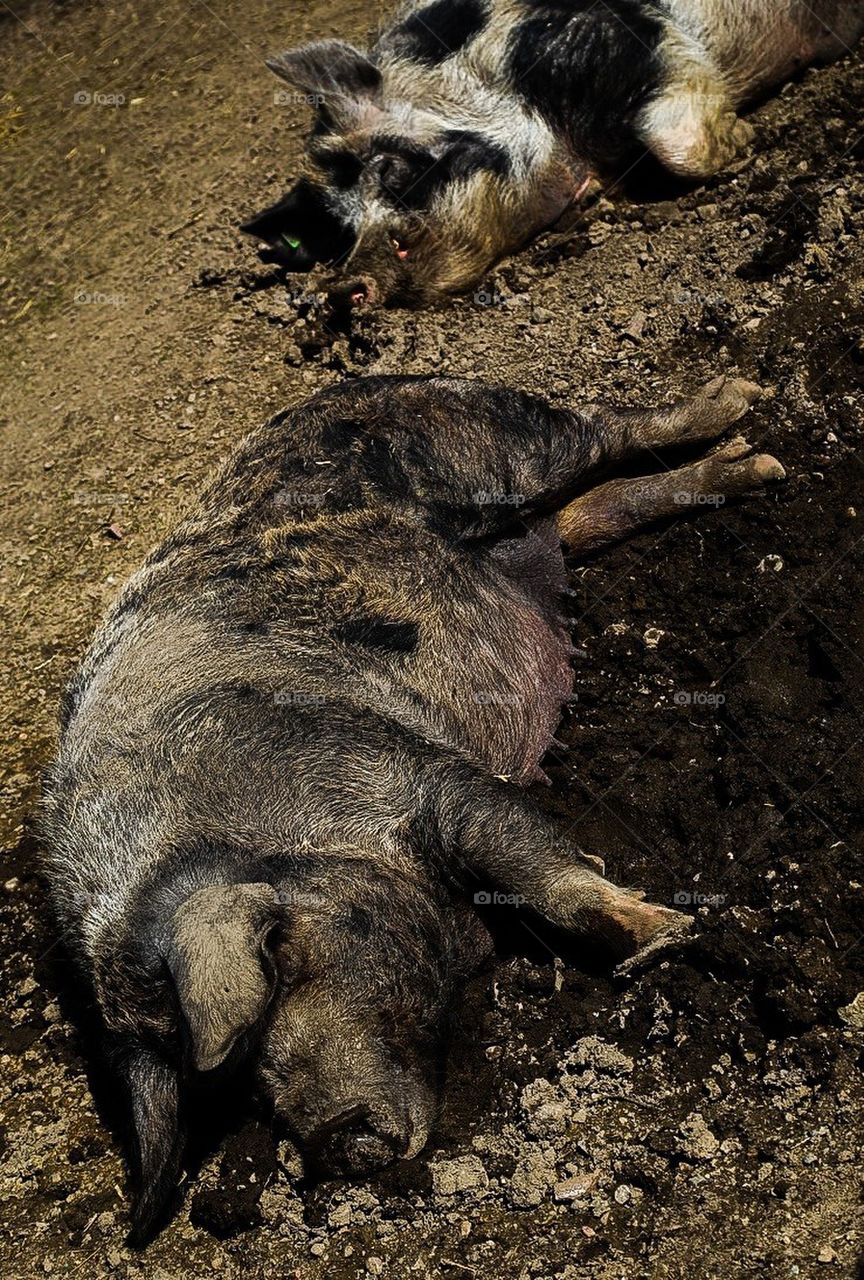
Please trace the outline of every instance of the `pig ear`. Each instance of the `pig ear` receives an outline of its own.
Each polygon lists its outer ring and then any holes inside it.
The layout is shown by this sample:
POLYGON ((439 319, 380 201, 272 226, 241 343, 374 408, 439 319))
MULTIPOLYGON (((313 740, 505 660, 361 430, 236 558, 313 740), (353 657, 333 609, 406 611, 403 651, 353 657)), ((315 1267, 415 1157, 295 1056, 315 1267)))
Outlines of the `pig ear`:
POLYGON ((319 107, 333 124, 339 127, 356 127, 365 115, 380 104, 382 79, 380 71, 366 55, 349 44, 336 40, 323 40, 286 51, 267 60, 267 65, 275 74, 309 95, 311 104, 319 107))
POLYGON ((278 918, 275 890, 268 882, 206 886, 192 894, 174 913, 173 938, 166 955, 192 1041, 196 1069, 210 1071, 225 1059, 239 1035, 256 1024, 265 1011, 274 987, 274 972, 266 948, 267 938, 278 918))
POLYGON ((178 1074, 170 1065, 147 1049, 138 1048, 116 1063, 127 1089, 131 1105, 134 1135, 134 1179, 136 1191, 130 1242, 134 1247, 142 1247, 153 1235, 177 1185, 183 1142, 178 1113, 178 1074))

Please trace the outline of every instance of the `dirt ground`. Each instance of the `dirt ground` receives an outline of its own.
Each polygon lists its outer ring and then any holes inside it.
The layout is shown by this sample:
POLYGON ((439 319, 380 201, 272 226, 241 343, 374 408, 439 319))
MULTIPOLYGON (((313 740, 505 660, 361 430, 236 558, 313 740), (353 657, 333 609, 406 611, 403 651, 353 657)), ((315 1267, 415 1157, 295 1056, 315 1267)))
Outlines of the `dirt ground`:
POLYGON ((300 107, 279 103, 261 56, 319 34, 361 40, 377 15, 366 5, 314 0, 300 15, 263 1, 17 2, 0 8, 0 156, 3 178, 0 602, 3 614, 2 755, 2 1116, 4 1277, 496 1277, 577 1279, 863 1276, 861 1124, 864 1107, 864 827, 862 410, 864 401, 864 93, 861 56, 808 75, 754 112, 754 153, 708 186, 674 200, 663 190, 599 201, 494 273, 477 294, 422 314, 382 312, 336 334, 323 325, 303 279, 276 276, 233 228, 289 177, 307 124, 300 107), (73 1019, 75 991, 46 904, 27 823, 53 743, 58 695, 115 588, 174 523, 209 468, 270 412, 346 375, 436 369, 505 379, 562 403, 597 397, 627 403, 672 398, 724 370, 757 378, 768 390, 748 429, 789 467, 789 484, 756 504, 702 512, 574 569, 578 695, 540 802, 570 818, 584 846, 604 852, 614 879, 647 886, 657 901, 690 903, 704 926, 698 946, 631 981, 618 980, 531 919, 498 919, 499 964, 471 984, 456 1037, 440 1123, 422 1156, 363 1184, 305 1184, 296 1151, 249 1102, 214 1103, 176 1218, 143 1256, 125 1248, 126 1200, 112 1102, 73 1019))

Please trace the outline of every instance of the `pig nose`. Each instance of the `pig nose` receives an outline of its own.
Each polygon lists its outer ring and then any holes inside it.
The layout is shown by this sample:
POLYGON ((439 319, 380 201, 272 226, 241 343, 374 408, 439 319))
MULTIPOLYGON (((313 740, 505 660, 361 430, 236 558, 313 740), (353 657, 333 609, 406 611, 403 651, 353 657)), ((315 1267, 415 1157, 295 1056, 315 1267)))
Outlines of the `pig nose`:
POLYGON ((408 1140, 383 1131, 372 1121, 367 1107, 355 1106, 326 1123, 308 1140, 316 1163, 323 1170, 342 1176, 367 1175, 383 1168, 404 1154, 408 1140))
POLYGON ((363 278, 358 277, 348 283, 341 283, 328 291, 328 300, 333 308, 371 306, 377 301, 377 291, 374 283, 369 277, 363 278))

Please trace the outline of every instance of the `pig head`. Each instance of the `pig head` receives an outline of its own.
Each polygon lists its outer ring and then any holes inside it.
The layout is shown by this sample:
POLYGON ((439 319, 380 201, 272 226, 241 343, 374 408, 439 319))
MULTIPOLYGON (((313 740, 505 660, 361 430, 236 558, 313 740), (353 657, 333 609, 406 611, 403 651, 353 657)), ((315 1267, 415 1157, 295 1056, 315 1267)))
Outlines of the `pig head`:
POLYGON ((502 254, 515 249, 561 214, 578 192, 571 165, 547 125, 508 94, 489 86, 476 92, 479 101, 460 103, 457 85, 425 88, 416 66, 384 57, 378 62, 344 42, 329 39, 283 53, 267 63, 277 75, 297 88, 299 98, 316 106, 316 121, 308 146, 308 170, 284 197, 243 224, 242 230, 267 242, 270 251, 263 255, 294 270, 306 270, 316 261, 339 267, 340 281, 329 281, 331 296, 356 303, 418 305, 471 286, 502 254))
POLYGON ((171 1198, 183 1153, 185 1086, 200 1073, 228 1073, 253 1056, 259 1082, 279 1116, 302 1145, 310 1169, 338 1175, 368 1174, 397 1158, 414 1156, 424 1145, 434 1116, 441 1054, 456 989, 489 951, 488 936, 473 914, 428 882, 386 870, 357 850, 315 856, 267 858, 198 840, 170 855, 171 872, 141 886, 129 903, 122 926, 89 943, 97 998, 105 1016, 110 1057, 125 1084, 133 1118, 138 1190, 131 1239, 140 1245, 150 1238, 171 1198))

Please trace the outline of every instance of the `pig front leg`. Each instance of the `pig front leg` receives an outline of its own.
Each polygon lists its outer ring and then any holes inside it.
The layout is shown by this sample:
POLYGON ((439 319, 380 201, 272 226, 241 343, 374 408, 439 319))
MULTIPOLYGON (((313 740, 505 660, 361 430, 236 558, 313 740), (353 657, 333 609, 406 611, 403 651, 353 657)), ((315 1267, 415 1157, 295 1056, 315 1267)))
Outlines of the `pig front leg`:
POLYGON ((706 178, 725 168, 752 141, 754 131, 751 125, 739 117, 725 85, 709 66, 671 54, 672 76, 666 87, 643 111, 638 127, 642 140, 664 166, 679 177, 696 180, 706 178))
POLYGON ((560 827, 511 785, 459 769, 436 780, 440 842, 451 875, 473 893, 495 886, 515 896, 556 925, 590 939, 603 940, 622 961, 621 969, 630 969, 665 946, 682 943, 692 933, 693 920, 680 912, 644 901, 642 892, 615 886, 596 870, 603 862, 582 852, 560 827))
POLYGON ((557 517, 558 534, 574 553, 585 554, 625 538, 641 527, 705 505, 720 505, 728 498, 751 495, 786 477, 782 465, 770 455, 755 455, 744 438, 737 437, 707 458, 686 467, 643 478, 613 480, 592 490, 563 509, 557 517))

